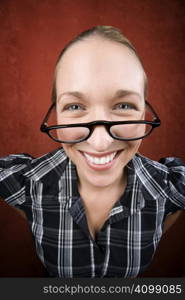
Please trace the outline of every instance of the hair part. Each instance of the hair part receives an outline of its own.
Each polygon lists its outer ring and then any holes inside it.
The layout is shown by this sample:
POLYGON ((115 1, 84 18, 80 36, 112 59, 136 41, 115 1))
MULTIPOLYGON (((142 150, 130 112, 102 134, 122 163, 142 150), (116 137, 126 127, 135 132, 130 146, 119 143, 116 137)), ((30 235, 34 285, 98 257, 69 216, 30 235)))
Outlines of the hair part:
POLYGON ((55 71, 52 89, 51 99, 53 103, 56 103, 57 96, 56 89, 56 76, 58 63, 59 63, 64 54, 69 48, 70 47, 77 42, 82 41, 87 38, 93 36, 98 36, 103 38, 107 40, 113 41, 121 44, 125 46, 131 50, 135 55, 138 59, 140 63, 143 70, 144 78, 144 98, 147 99, 148 81, 147 76, 144 69, 143 64, 135 48, 132 44, 122 33, 119 29, 111 26, 102 26, 98 25, 98 26, 93 27, 81 33, 73 39, 67 43, 60 53, 57 59, 55 67, 55 71))

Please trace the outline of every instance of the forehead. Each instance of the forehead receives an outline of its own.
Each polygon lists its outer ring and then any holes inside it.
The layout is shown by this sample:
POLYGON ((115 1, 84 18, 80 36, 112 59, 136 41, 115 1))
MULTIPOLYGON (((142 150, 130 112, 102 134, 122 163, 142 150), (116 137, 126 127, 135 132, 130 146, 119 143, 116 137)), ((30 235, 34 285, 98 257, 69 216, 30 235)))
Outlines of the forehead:
POLYGON ((143 94, 144 84, 144 73, 141 65, 138 59, 131 49, 119 43, 111 41, 98 37, 92 37, 75 43, 66 51, 58 64, 56 71, 56 85, 57 93, 76 90, 77 91, 91 93, 95 95, 97 93, 104 95, 110 93, 115 93, 116 90, 124 89, 143 94))

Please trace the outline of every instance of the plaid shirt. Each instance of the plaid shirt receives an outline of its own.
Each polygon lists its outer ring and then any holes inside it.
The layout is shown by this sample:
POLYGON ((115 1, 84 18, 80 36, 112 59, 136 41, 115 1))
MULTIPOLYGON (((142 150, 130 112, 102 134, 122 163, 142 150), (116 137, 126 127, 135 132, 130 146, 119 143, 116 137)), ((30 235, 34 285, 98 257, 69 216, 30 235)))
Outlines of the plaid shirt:
POLYGON ((154 253, 162 234, 163 223, 166 215, 180 209, 185 209, 185 166, 179 159, 173 158, 163 159, 158 163, 137 154, 128 164, 128 184, 123 195, 112 209, 104 225, 93 241, 89 233, 84 207, 77 188, 77 176, 75 166, 67 157, 62 149, 57 149, 51 153, 35 159, 26 154, 13 155, 0 159, 0 196, 5 199, 8 203, 24 210, 27 216, 35 241, 38 255, 52 277, 135 277, 142 274, 152 259, 154 253))

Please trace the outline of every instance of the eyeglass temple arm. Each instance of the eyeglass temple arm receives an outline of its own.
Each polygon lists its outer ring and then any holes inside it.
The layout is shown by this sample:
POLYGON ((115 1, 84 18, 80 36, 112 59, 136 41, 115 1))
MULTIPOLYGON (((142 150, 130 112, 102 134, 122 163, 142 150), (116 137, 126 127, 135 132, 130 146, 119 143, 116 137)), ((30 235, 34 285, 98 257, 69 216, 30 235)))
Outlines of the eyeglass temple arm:
POLYGON ((53 108, 56 104, 54 103, 53 102, 49 109, 45 117, 44 118, 44 119, 41 125, 41 128, 45 128, 47 125, 48 127, 47 123, 49 116, 53 108))
POLYGON ((146 99, 145 102, 147 106, 148 106, 150 110, 154 115, 157 121, 161 121, 160 120, 157 114, 151 105, 146 99))

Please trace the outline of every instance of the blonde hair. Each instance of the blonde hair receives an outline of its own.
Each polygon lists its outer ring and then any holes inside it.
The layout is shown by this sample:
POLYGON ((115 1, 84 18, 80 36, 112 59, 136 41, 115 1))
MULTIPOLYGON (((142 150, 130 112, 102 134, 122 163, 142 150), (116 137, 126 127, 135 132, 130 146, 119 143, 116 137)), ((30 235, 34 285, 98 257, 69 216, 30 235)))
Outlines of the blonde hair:
POLYGON ((62 57, 69 47, 70 47, 75 43, 83 40, 91 36, 99 36, 105 39, 119 43, 129 48, 135 55, 138 59, 142 67, 144 75, 144 94, 145 100, 147 97, 147 90, 148 82, 146 74, 144 70, 143 64, 135 48, 132 44, 122 33, 119 29, 111 26, 96 26, 87 30, 80 33, 80 34, 70 41, 67 44, 60 53, 56 62, 55 70, 55 74, 53 82, 52 90, 52 94, 51 96, 52 100, 55 104, 57 98, 56 89, 56 69, 58 64, 62 57))

